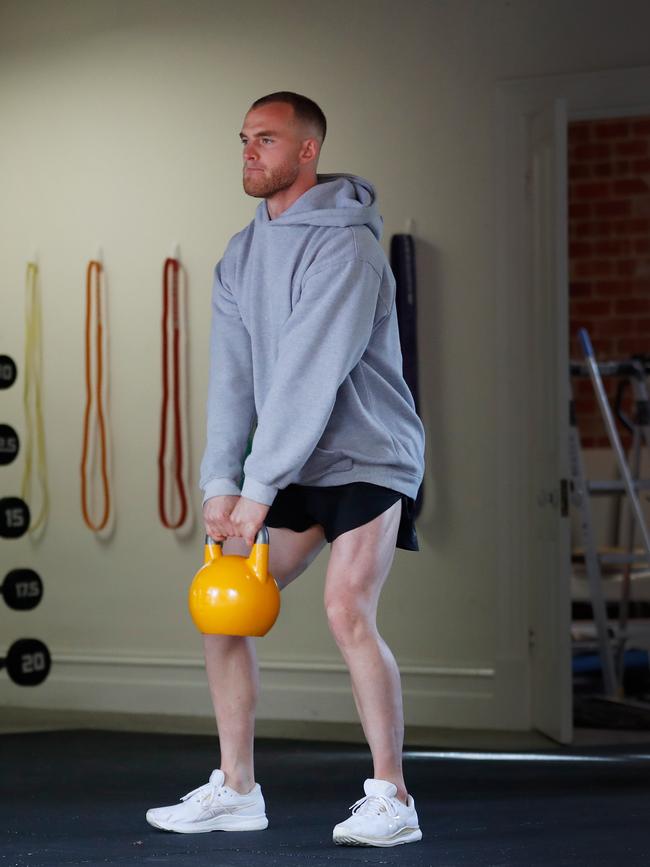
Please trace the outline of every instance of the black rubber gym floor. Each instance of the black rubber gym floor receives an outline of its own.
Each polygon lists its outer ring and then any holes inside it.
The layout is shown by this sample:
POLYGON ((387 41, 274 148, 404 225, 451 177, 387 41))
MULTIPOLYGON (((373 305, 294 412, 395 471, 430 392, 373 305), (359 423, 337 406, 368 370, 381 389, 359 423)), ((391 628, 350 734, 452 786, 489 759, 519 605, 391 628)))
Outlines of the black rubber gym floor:
POLYGON ((650 750, 646 747, 561 750, 520 759, 473 757, 473 753, 421 755, 406 753, 406 782, 415 799, 424 836, 422 842, 390 848, 351 848, 332 845, 331 827, 349 814, 346 808, 361 796, 363 780, 372 773, 368 752, 360 747, 278 740, 257 741, 256 774, 266 798, 269 829, 259 832, 185 835, 156 831, 143 819, 147 807, 174 803, 187 792, 205 782, 218 763, 216 737, 81 731, 0 735, 0 867, 58 867, 62 865, 167 865, 179 867, 316 867, 323 865, 402 865, 406 867, 578 867, 650 866, 650 801, 649 790, 650 750))

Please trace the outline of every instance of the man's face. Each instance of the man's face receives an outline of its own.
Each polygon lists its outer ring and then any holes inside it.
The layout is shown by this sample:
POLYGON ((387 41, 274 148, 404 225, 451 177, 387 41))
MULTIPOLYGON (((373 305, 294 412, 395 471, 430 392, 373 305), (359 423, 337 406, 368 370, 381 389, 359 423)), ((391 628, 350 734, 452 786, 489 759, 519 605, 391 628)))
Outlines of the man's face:
POLYGON ((289 188, 296 180, 303 162, 300 158, 303 140, 308 137, 308 132, 299 124, 295 122, 293 106, 279 102, 267 104, 251 110, 246 115, 240 136, 243 146, 243 187, 248 195, 266 198, 281 190, 289 188))

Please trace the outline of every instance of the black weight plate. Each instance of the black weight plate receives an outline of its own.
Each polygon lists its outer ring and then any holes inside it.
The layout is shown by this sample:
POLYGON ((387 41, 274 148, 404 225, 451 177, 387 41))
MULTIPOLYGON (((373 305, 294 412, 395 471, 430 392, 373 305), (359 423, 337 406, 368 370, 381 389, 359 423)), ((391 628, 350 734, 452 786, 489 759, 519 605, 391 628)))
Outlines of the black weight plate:
POLYGON ((43 597, 43 583, 41 577, 32 569, 14 569, 7 574, 1 589, 6 603, 9 607, 15 610, 30 610, 36 607, 43 597))
POLYGON ((21 536, 28 530, 30 519, 30 513, 29 508, 23 500, 17 497, 5 497, 0 500, 0 537, 9 538, 17 538, 21 536))
POLYGON ((4 355, 0 355, 0 390, 8 388, 14 384, 17 374, 16 364, 10 356, 4 355))
POLYGON ((16 684, 23 686, 35 686, 43 682, 49 674, 51 663, 50 653, 46 645, 37 639, 19 639, 10 646, 5 663, 9 676, 16 684))
POLYGON ((17 456, 19 451, 20 445, 18 434, 10 425, 4 424, 0 424, 0 465, 6 465, 11 463, 17 456))

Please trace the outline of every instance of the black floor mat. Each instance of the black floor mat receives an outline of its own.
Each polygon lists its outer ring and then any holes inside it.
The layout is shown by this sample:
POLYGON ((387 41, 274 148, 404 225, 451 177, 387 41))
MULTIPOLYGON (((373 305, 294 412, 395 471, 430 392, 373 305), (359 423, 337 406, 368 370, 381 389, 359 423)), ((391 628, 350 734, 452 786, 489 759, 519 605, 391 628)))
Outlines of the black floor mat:
POLYGON ((561 749, 538 761, 531 755, 518 760, 438 757, 429 755, 405 757, 406 782, 415 799, 424 836, 421 842, 387 849, 337 847, 331 841, 332 826, 348 816, 348 806, 361 796, 363 780, 372 774, 369 753, 359 747, 284 741, 258 741, 256 755, 256 776, 263 788, 270 825, 268 831, 185 835, 155 831, 143 819, 147 808, 176 802, 183 794, 203 783, 219 761, 216 738, 152 734, 85 731, 0 735, 0 867, 57 867, 66 865, 166 865, 176 867, 316 867, 323 865, 398 864, 402 867, 570 867, 641 867, 650 864, 648 834, 650 758, 641 747, 571 750, 561 749))

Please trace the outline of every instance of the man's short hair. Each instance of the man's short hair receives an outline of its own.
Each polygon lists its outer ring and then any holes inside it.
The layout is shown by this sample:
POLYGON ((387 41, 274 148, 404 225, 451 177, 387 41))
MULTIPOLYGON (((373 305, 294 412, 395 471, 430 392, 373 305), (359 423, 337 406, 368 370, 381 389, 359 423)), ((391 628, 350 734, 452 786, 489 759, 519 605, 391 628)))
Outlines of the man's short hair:
POLYGON ((295 116, 298 120, 316 127, 322 144, 325 138, 327 127, 325 115, 319 106, 312 100, 302 95, 287 91, 281 91, 266 95, 253 102, 251 110, 269 103, 280 102, 292 105, 295 116))

